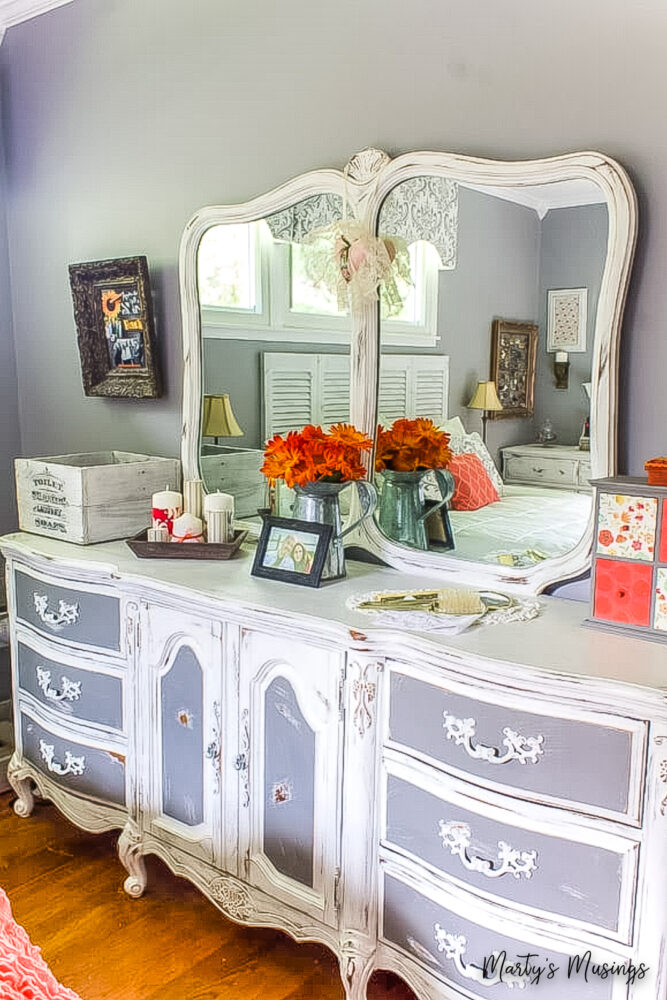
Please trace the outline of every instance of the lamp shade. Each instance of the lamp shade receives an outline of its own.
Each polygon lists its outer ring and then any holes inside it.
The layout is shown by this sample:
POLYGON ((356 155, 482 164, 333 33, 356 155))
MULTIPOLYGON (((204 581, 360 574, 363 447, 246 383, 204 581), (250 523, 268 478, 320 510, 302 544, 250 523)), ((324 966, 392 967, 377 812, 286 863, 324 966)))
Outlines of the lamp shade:
POLYGON ((470 408, 486 411, 501 411, 503 407, 498 397, 494 381, 479 381, 473 397, 467 405, 470 408))
POLYGON ((206 437, 232 437, 243 436, 244 432, 236 421, 228 393, 219 395, 204 395, 203 407, 202 435, 206 437))

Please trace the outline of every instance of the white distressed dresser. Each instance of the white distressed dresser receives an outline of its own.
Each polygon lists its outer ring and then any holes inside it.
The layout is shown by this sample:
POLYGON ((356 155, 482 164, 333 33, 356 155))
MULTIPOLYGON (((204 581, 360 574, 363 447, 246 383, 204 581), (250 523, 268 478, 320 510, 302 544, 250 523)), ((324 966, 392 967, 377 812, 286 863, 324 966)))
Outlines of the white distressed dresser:
POLYGON ((503 480, 511 484, 545 485, 554 488, 585 492, 591 492, 590 479, 592 478, 590 453, 581 450, 576 446, 526 444, 507 447, 502 449, 503 480))
POLYGON ((667 992, 667 704, 667 660, 663 646, 581 628, 584 606, 546 598, 538 620, 478 628, 451 638, 374 627, 369 617, 345 609, 350 594, 400 585, 400 573, 350 563, 348 580, 313 591, 249 577, 250 552, 229 563, 138 562, 121 541, 86 548, 21 534, 2 539, 8 574, 17 748, 9 769, 19 815, 31 813, 34 786, 75 824, 92 831, 118 828, 128 894, 139 898, 147 885, 142 855, 154 852, 235 921, 282 928, 296 938, 321 940, 338 955, 347 1000, 362 1000, 373 968, 394 969, 423 1000, 506 996, 508 988, 525 988, 523 995, 578 1000, 664 1000, 667 992))

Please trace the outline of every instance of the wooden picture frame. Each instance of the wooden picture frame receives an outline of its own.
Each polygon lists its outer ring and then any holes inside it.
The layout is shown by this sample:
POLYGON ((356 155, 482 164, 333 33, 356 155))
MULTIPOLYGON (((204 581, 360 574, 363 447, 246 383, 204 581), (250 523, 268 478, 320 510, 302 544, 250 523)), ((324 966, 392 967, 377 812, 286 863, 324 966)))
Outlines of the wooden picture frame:
POLYGON ((85 396, 135 398, 158 398, 161 392, 147 260, 145 255, 118 259, 73 264, 69 266, 69 272, 85 396))
POLYGON ((251 571, 252 575, 315 588, 319 587, 333 531, 332 525, 270 515, 265 516, 251 571), (301 551, 295 558, 297 547, 301 551))
POLYGON ((492 323, 491 358, 491 372, 490 377, 495 383, 499 399, 503 406, 502 411, 491 411, 489 415, 491 419, 506 419, 532 416, 534 412, 534 389, 538 328, 537 324, 496 319, 492 323))
POLYGON ((565 351, 569 353, 582 353, 586 352, 588 305, 588 289, 584 287, 564 289, 551 289, 547 291, 547 352, 565 351))

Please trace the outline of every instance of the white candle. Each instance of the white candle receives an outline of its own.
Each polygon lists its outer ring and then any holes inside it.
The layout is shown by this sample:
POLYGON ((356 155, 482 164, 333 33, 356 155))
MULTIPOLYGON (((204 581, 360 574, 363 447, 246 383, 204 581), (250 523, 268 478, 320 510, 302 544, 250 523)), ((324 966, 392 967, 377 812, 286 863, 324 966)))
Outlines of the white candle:
POLYGON ((207 539, 209 543, 219 543, 231 541, 233 535, 231 512, 227 510, 214 511, 209 512, 207 519, 207 539))
POLYGON ((230 494, 220 492, 208 493, 204 499, 204 513, 206 515, 213 511, 229 511, 234 512, 234 496, 230 494))
POLYGON ((183 498, 180 492, 173 490, 165 486, 165 490, 154 493, 152 497, 152 506, 162 508, 174 508, 182 505, 183 498))
POLYGON ((202 490, 203 484, 201 479, 196 479, 192 480, 187 480, 184 484, 184 511, 191 514, 201 519, 202 513, 202 490))
POLYGON ((555 361, 558 363, 568 363, 568 352, 564 351, 557 351, 555 355, 555 361))
POLYGON ((204 513, 207 529, 207 538, 210 543, 231 541, 233 531, 234 509, 234 496, 229 494, 218 492, 207 494, 204 500, 204 513))
POLYGON ((201 519, 189 513, 184 513, 174 520, 172 534, 172 542, 179 543, 203 542, 203 527, 201 519))
POLYGON ((165 524, 170 532, 173 520, 182 514, 183 508, 183 498, 180 492, 172 490, 166 485, 165 490, 156 492, 152 496, 152 525, 155 529, 161 525, 165 524))

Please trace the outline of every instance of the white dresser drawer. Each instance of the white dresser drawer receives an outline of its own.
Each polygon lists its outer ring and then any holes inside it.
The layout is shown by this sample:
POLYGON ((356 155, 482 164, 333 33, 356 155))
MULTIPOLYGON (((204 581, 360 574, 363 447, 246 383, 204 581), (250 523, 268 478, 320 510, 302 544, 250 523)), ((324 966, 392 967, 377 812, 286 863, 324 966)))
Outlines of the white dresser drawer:
POLYGON ((574 459, 560 459, 540 458, 505 452, 504 459, 504 478, 509 481, 533 483, 544 483, 548 485, 568 486, 575 487, 578 483, 578 461, 574 459))
POLYGON ((14 572, 14 596, 17 621, 25 624, 42 634, 75 645, 116 653, 121 652, 123 638, 121 628, 120 599, 115 596, 96 589, 86 589, 80 584, 64 584, 43 576, 38 576, 17 568, 14 572))
POLYGON ((531 704, 530 713, 499 696, 490 702, 461 693, 460 687, 416 676, 412 667, 389 659, 389 709, 384 740, 391 747, 480 784, 548 804, 563 805, 582 812, 640 825, 647 735, 646 723, 605 714, 577 712, 576 719, 556 714, 549 705, 523 696, 520 705, 531 704))
POLYGON ((22 706, 19 714, 20 742, 23 758, 53 781, 69 791, 104 802, 125 806, 126 800, 126 754, 117 749, 98 745, 86 736, 70 734, 72 730, 49 723, 22 706))
POLYGON ((21 638, 17 638, 15 647, 16 673, 20 692, 25 692, 35 699, 43 708, 64 720, 71 719, 91 723, 121 733, 124 728, 124 701, 123 678, 116 673, 95 666, 86 662, 81 658, 55 658, 50 650, 48 656, 21 638))
POLYGON ((456 883, 477 895, 571 927, 576 926, 622 944, 630 944, 638 870, 639 846, 636 841, 598 830, 558 822, 549 807, 508 809, 490 794, 487 802, 463 782, 430 769, 391 757, 384 764, 381 839, 386 848, 404 855, 422 869, 427 866, 434 875, 456 883))
MULTIPOLYGON (((391 952, 395 951, 416 961, 431 974, 467 998, 505 998, 515 995, 535 999, 563 1000, 570 995, 575 1000, 619 1000, 627 995, 623 977, 584 975, 585 961, 578 972, 575 963, 568 977, 570 954, 585 953, 587 949, 574 943, 569 955, 565 944, 527 935, 518 924, 501 911, 495 913, 494 925, 485 925, 481 918, 491 916, 489 908, 477 911, 456 895, 438 891, 433 885, 416 877, 409 869, 397 866, 385 859, 381 863, 380 902, 380 941, 387 945, 381 967, 401 972, 401 960, 392 959, 391 952), (531 954, 532 974, 526 977, 518 957, 531 954)), ((592 962, 610 961, 609 953, 592 949, 592 962)), ((433 997, 449 997, 450 993, 432 993, 433 997)))

